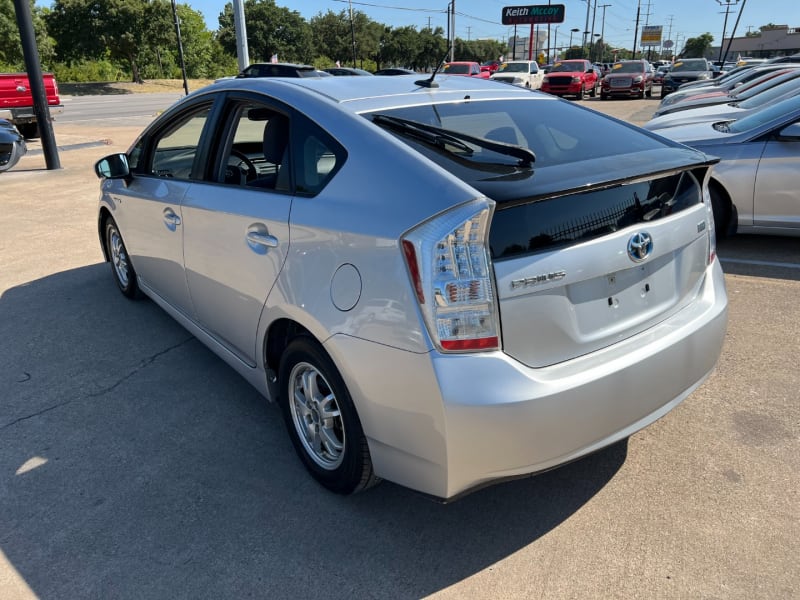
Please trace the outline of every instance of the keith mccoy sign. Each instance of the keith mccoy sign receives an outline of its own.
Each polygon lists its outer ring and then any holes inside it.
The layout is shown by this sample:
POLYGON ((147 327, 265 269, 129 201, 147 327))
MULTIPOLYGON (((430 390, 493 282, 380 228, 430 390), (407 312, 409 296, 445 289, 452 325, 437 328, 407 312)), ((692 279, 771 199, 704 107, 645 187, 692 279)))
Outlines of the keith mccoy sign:
POLYGON ((565 8, 564 4, 554 4, 550 5, 539 5, 504 7, 502 10, 502 25, 561 23, 564 22, 565 8))

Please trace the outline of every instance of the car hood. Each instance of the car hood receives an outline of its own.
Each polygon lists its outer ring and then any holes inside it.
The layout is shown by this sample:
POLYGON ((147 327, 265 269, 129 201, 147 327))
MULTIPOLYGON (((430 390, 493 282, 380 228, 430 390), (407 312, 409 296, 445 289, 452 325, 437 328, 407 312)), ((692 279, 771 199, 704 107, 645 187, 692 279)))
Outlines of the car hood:
POLYGON ((719 131, 713 127, 717 123, 726 121, 718 118, 713 120, 699 123, 694 123, 661 129, 654 132, 673 141, 695 147, 727 141, 733 137, 732 134, 719 131))
POLYGON ((653 118, 642 127, 649 130, 656 130, 668 127, 674 127, 700 123, 717 122, 724 120, 735 120, 749 113, 749 111, 730 105, 710 105, 667 114, 653 118))

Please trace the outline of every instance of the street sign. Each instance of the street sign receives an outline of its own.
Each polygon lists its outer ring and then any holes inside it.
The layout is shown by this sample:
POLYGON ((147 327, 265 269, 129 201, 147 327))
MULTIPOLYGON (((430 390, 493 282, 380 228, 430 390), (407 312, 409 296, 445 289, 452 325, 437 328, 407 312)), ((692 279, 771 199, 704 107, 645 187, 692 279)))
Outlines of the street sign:
POLYGON ((662 26, 658 25, 659 26, 642 26, 641 43, 642 46, 657 46, 661 45, 662 30, 662 26))
POLYGON ((662 43, 663 48, 668 49, 673 47, 674 43, 672 40, 667 40, 662 43))
POLYGON ((546 5, 512 6, 502 8, 502 25, 561 23, 564 22, 565 8, 564 4, 546 5))

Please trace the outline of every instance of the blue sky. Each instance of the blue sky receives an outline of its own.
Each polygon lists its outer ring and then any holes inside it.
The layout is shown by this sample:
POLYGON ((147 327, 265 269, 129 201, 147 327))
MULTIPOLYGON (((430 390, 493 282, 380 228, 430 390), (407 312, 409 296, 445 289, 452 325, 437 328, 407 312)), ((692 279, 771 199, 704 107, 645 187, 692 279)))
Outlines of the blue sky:
MULTIPOLYGON (((592 7, 597 6, 596 12, 590 10, 588 30, 592 29, 592 11, 595 17, 594 32, 599 33, 603 28, 607 42, 616 46, 632 48, 637 7, 641 2, 640 24, 659 25, 663 27, 663 40, 671 33, 671 38, 677 42, 709 32, 713 35, 716 43, 721 39, 725 17, 725 2, 731 3, 726 32, 730 34, 743 1, 745 5, 736 35, 742 35, 747 31, 769 23, 783 24, 800 29, 800 0, 734 0, 588 0, 592 7), (607 5, 603 24, 603 5, 607 5)), ((449 0, 352 0, 353 9, 365 12, 371 19, 393 26, 439 26, 446 30, 446 10, 449 0)), ((525 6, 531 4, 548 4, 543 1, 525 2, 498 0, 456 0, 456 34, 465 40, 487 37, 503 40, 513 34, 513 27, 501 25, 501 14, 503 6, 525 6)), ((558 26, 558 45, 567 45, 571 28, 578 28, 582 33, 586 24, 587 0, 553 0, 554 4, 565 4, 565 22, 558 26)), ((337 13, 348 8, 348 0, 276 0, 276 4, 297 11, 306 19, 331 10, 337 13)), ((215 30, 218 26, 218 16, 226 4, 226 0, 177 0, 203 13, 209 29, 215 30)), ((578 33, 573 36, 573 43, 582 35, 578 33)), ((552 25, 551 36, 556 34, 552 25)), ((518 29, 519 36, 526 33, 518 29)))

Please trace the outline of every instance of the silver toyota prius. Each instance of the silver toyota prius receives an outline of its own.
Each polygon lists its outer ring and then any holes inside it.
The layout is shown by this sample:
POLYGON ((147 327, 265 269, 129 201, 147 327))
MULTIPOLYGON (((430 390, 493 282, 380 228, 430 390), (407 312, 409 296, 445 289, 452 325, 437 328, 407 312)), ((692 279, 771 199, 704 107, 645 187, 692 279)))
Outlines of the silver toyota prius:
POLYGON ((716 158, 552 96, 498 83, 461 77, 408 75, 387 78, 239 79, 223 81, 189 95, 155 120, 124 154, 109 155, 95 165, 102 182, 97 224, 101 245, 118 288, 131 299, 147 295, 264 394, 279 405, 296 452, 312 476, 329 490, 347 495, 367 488, 383 478, 447 501, 487 483, 544 471, 622 440, 666 414, 703 382, 718 361, 727 324, 727 297, 716 248, 707 181, 716 158))

